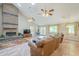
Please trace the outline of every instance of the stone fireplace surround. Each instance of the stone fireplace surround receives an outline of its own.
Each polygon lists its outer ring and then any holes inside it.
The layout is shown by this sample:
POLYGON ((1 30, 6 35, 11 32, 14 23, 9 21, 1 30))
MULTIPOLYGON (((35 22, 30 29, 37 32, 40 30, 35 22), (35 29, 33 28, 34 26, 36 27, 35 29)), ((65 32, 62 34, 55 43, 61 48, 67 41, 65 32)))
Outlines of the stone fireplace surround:
POLYGON ((18 26, 18 9, 12 4, 8 3, 4 3, 2 7, 2 18, 3 16, 2 20, 4 21, 2 21, 3 35, 6 36, 17 36, 18 28, 17 30, 18 26))

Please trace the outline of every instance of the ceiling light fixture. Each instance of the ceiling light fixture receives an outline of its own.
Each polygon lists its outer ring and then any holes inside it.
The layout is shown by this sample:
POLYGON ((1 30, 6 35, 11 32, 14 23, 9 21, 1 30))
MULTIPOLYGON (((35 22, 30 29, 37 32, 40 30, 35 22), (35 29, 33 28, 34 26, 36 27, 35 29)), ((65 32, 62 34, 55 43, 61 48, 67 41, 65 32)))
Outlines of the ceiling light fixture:
POLYGON ((47 14, 43 14, 43 16, 50 16, 47 14))
POLYGON ((35 21, 36 20, 32 17, 33 18, 29 18, 28 21, 30 23, 35 21))

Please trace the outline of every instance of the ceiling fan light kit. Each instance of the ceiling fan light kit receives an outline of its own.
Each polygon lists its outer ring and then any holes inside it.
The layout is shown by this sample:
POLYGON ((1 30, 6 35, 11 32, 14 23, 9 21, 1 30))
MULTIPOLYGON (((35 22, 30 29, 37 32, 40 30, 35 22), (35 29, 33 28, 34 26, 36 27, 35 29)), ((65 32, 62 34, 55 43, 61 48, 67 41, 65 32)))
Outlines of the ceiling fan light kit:
POLYGON ((47 14, 43 14, 43 16, 50 16, 47 14))

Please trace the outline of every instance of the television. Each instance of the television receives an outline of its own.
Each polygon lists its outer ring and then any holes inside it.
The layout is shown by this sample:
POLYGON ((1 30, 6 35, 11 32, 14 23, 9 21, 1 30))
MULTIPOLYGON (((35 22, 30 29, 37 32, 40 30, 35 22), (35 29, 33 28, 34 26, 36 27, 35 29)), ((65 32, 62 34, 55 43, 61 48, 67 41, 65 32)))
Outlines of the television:
POLYGON ((31 33, 30 29, 24 29, 24 32, 22 33, 26 34, 30 34, 31 33))

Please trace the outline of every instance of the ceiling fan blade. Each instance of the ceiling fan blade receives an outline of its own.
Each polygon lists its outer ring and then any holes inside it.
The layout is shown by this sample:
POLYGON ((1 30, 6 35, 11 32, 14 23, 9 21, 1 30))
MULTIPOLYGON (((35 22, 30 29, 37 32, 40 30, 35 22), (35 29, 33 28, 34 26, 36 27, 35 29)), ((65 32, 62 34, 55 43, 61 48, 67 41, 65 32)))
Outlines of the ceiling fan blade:
POLYGON ((55 11, 53 10, 55 9, 51 9, 51 10, 48 11, 50 12, 55 11))

